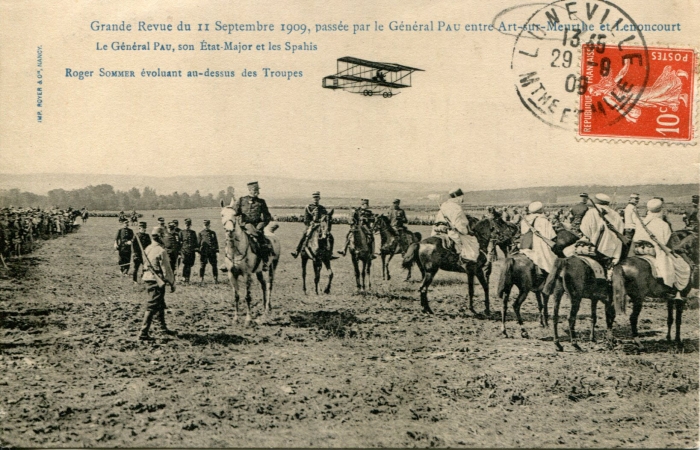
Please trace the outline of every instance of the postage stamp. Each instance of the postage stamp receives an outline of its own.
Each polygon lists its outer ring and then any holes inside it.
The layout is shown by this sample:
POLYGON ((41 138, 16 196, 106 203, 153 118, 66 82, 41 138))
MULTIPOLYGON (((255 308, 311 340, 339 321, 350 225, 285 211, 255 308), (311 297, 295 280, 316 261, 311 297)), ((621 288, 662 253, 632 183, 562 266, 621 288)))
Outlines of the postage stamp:
POLYGON ((694 84, 695 80, 695 53, 692 49, 627 47, 612 47, 601 53, 593 45, 583 45, 581 76, 588 83, 586 93, 580 97, 580 115, 578 135, 584 137, 603 137, 674 141, 690 141, 693 137, 694 84), (649 58, 647 68, 642 65, 644 58, 649 58))

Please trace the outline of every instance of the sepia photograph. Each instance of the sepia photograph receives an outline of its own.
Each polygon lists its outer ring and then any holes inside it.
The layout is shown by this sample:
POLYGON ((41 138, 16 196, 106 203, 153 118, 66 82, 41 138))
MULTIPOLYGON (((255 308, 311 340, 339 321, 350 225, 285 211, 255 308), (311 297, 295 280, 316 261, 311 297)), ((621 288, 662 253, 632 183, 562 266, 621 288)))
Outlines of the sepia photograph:
POLYGON ((564 0, 529 3, 518 0, 474 1, 308 2, 198 1, 52 2, 0 0, 0 448, 230 448, 249 447, 616 448, 697 448, 700 443, 700 245, 697 238, 700 183, 697 98, 700 5, 692 1, 564 0))

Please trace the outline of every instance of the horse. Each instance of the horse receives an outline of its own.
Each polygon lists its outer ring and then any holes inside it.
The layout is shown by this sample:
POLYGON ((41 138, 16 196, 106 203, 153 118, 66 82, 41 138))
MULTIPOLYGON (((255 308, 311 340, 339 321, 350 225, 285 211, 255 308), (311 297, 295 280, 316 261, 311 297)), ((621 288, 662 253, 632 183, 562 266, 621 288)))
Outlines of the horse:
MULTIPOLYGON (((549 295, 543 294, 542 291, 545 280, 537 276, 536 266, 531 259, 521 253, 516 253, 507 257, 499 279, 497 296, 503 300, 502 317, 502 334, 507 337, 506 324, 506 319, 509 296, 513 285, 518 288, 518 296, 512 305, 518 322, 521 327, 521 337, 528 337, 527 332, 523 326, 523 322, 520 313, 520 307, 531 291, 535 292, 540 318, 540 326, 547 327, 549 322, 548 305, 549 295)), ((554 241, 553 252, 560 258, 564 258, 563 249, 578 241, 578 236, 567 230, 560 230, 554 241)))
POLYGON ((505 257, 508 257, 513 247, 517 241, 520 235, 520 228, 517 224, 505 221, 501 218, 494 218, 489 218, 491 226, 491 239, 494 245, 493 254, 496 255, 496 247, 500 248, 505 257))
POLYGON ((307 238, 306 243, 301 253, 301 264, 302 270, 303 290, 305 294, 307 293, 306 278, 306 270, 307 262, 311 259, 314 275, 315 292, 318 296, 318 287, 321 275, 321 269, 324 264, 329 274, 327 285, 323 291, 326 295, 330 293, 332 280, 334 275, 331 266, 333 239, 331 232, 333 208, 328 213, 320 217, 320 223, 314 226, 307 238))
POLYGON ((371 289, 371 281, 370 277, 373 252, 368 238, 360 225, 352 225, 350 231, 352 239, 348 249, 350 253, 354 270, 356 282, 357 292, 364 292, 367 287, 371 289), (362 264, 362 271, 359 267, 360 261, 362 264))
POLYGON ((87 210, 86 210, 81 213, 82 222, 84 225, 87 221, 89 217, 89 214, 87 210))
POLYGON ((675 343, 678 349, 683 347, 681 336, 682 313, 685 299, 692 288, 698 288, 700 279, 698 268, 699 253, 698 244, 698 235, 690 230, 679 230, 671 234, 668 246, 675 253, 683 254, 687 257, 686 261, 691 267, 691 277, 689 283, 680 293, 681 299, 674 298, 675 290, 667 286, 660 280, 654 278, 650 263, 644 259, 635 256, 629 257, 614 267, 612 276, 613 284, 613 300, 616 310, 621 313, 625 311, 627 294, 632 302, 632 311, 630 315, 630 323, 633 339, 639 350, 645 349, 639 338, 637 325, 644 298, 665 298, 667 302, 667 341, 671 342, 671 331, 674 321, 674 305, 676 314, 675 321, 675 343))
POLYGON ((221 204, 221 220, 226 233, 225 262, 230 282, 234 291, 235 299, 235 309, 234 321, 238 322, 239 303, 241 286, 245 286, 245 298, 247 307, 245 325, 249 324, 251 320, 251 294, 250 289, 254 273, 261 286, 263 297, 263 323, 271 310, 271 296, 274 280, 274 276, 281 252, 281 246, 276 236, 272 235, 266 236, 271 242, 273 251, 269 258, 267 273, 263 273, 263 263, 260 257, 252 251, 250 239, 234 210, 234 200, 232 199, 230 205, 225 206, 222 199, 221 204), (267 282, 264 275, 268 277, 267 282))
MULTIPOLYGON (((410 244, 418 242, 423 238, 420 233, 407 230, 400 234, 391 226, 388 217, 383 214, 375 216, 376 220, 373 229, 374 233, 378 232, 380 235, 380 255, 382 263, 382 279, 390 280, 389 264, 394 255, 400 253, 404 256, 410 244)), ((410 280, 411 276, 411 268, 409 267, 406 281, 410 280)))
POLYGON ((485 315, 490 315, 489 296, 489 288, 488 284, 491 271, 490 263, 487 259, 487 251, 491 235, 491 224, 489 219, 479 220, 471 216, 467 215, 470 227, 474 232, 479 244, 479 254, 476 262, 469 261, 465 264, 461 263, 459 255, 455 250, 449 248, 452 246, 447 236, 432 236, 409 246, 403 260, 403 267, 408 270, 414 263, 417 264, 423 276, 420 288, 421 304, 424 313, 433 314, 427 295, 428 289, 436 274, 440 270, 467 273, 468 277, 468 286, 469 308, 471 312, 476 313, 473 307, 474 281, 474 275, 478 279, 484 291, 485 299, 485 315))

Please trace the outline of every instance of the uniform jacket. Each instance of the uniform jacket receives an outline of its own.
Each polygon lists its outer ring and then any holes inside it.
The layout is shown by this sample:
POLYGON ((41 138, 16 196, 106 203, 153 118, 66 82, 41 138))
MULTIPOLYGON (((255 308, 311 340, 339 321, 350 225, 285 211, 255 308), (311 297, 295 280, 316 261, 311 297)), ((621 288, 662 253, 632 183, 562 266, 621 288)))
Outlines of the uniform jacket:
MULTIPOLYGON (((607 225, 595 208, 590 208, 581 221, 580 230, 593 244, 597 243, 597 250, 604 255, 612 258, 615 262, 619 261, 622 249, 622 243, 615 233, 607 228, 607 225), (601 231, 601 226, 603 229, 603 234, 598 242, 601 231)), ((623 227, 622 219, 618 213, 606 205, 598 205, 599 210, 606 212, 605 216, 618 232, 621 232, 623 227)))
MULTIPOLYGON (((545 243, 540 237, 533 233, 532 249, 521 249, 521 252, 533 261, 533 263, 545 271, 551 273, 557 257, 553 252, 550 246, 545 243)), ((524 220, 536 230, 545 238, 554 240, 556 237, 556 233, 550 221, 541 213, 527 215, 524 220)), ((530 228, 526 224, 521 222, 521 235, 530 231, 530 228)))
POLYGON ((637 206, 631 203, 628 203, 624 210, 624 229, 636 229, 637 213, 637 206))
POLYGON ((122 228, 118 230, 115 240, 117 247, 121 249, 129 245, 134 237, 134 233, 132 229, 128 228, 122 228))
POLYGON ((202 229, 198 236, 198 248, 201 253, 205 254, 213 252, 218 254, 219 250, 219 246, 216 234, 213 230, 202 229))
POLYGON ((389 212, 388 216, 391 226, 395 229, 399 228, 403 228, 408 221, 404 210, 400 208, 394 209, 389 212))
MULTIPOLYGON (((655 262, 655 266, 658 274, 664 280, 664 284, 670 287, 675 287, 681 290, 687 286, 690 276, 690 268, 683 258, 666 254, 650 236, 641 224, 638 224, 633 239, 635 242, 642 241, 647 241, 653 245, 656 253, 655 262)), ((645 218, 641 219, 645 226, 655 237, 662 244, 667 245, 672 233, 670 226, 662 218, 660 213, 648 212, 645 218)))
POLYGON ((165 249, 170 252, 179 253, 180 249, 180 239, 179 234, 174 231, 166 231, 163 236, 163 242, 165 249))
POLYGON ((307 227, 313 222, 318 222, 321 216, 327 214, 326 208, 322 205, 317 205, 311 202, 305 209, 304 222, 307 227))
POLYGON ((263 224, 261 228, 266 227, 272 219, 272 217, 264 200, 257 197, 249 196, 245 196, 238 199, 234 208, 236 215, 241 215, 243 219, 243 223, 246 224, 250 223, 257 227, 261 224, 263 224))
POLYGON ((373 212, 368 209, 357 208, 353 214, 352 224, 350 225, 355 225, 360 224, 370 228, 373 224, 375 220, 373 212))
POLYGON ((150 236, 148 233, 137 232, 132 240, 132 247, 134 254, 134 258, 138 259, 142 257, 141 247, 143 247, 144 251, 152 242, 150 236), (140 241, 141 245, 140 247, 138 242, 136 240, 140 241))
POLYGON ((190 229, 185 229, 180 231, 181 253, 193 253, 197 250, 198 246, 198 238, 197 234, 194 230, 190 229))
POLYGON ((156 242, 154 240, 145 250, 145 254, 148 259, 144 258, 145 270, 143 276, 143 281, 156 281, 155 277, 152 272, 153 271, 164 281, 170 285, 174 284, 175 278, 166 249, 156 242))

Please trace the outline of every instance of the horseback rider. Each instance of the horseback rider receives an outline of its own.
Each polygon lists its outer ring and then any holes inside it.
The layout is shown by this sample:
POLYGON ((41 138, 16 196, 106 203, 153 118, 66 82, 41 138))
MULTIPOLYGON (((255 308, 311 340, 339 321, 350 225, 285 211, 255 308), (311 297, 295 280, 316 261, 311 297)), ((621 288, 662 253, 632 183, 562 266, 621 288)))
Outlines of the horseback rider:
POLYGON ((337 251, 340 255, 345 256, 349 245, 352 233, 358 226, 366 237, 368 246, 370 250, 372 259, 376 259, 376 255, 374 253, 374 237, 372 229, 375 219, 373 212, 369 208, 369 199, 361 199, 361 203, 360 207, 354 210, 352 221, 350 225, 350 229, 347 234, 345 245, 342 251, 337 251))
POLYGON ((684 217, 684 221, 686 228, 698 234, 698 209, 699 195, 692 195, 692 205, 690 209, 685 212, 684 217))
POLYGON ((236 217, 241 215, 241 221, 246 232, 254 244, 253 248, 254 252, 257 250, 258 255, 263 262, 262 270, 267 272, 269 255, 272 251, 269 242, 264 234, 265 227, 272 221, 272 217, 269 211, 265 200, 259 198, 259 185, 256 180, 247 184, 249 191, 249 195, 239 198, 234 207, 236 217))
POLYGON ((589 210, 588 203, 588 193, 582 193, 579 195, 581 198, 581 202, 573 206, 570 211, 571 217, 571 231, 575 234, 581 237, 582 235, 580 228, 581 223, 583 218, 589 210))
POLYGON ((295 250, 291 254, 295 259, 300 254, 313 230, 320 224, 321 217, 327 214, 326 208, 320 204, 320 192, 316 191, 312 195, 313 202, 308 205, 305 209, 304 216, 304 222, 306 229, 299 242, 295 250))
POLYGON ((609 206, 611 201, 610 197, 604 194, 600 193, 595 195, 594 201, 597 208, 590 208, 582 218, 580 226, 580 230, 583 235, 595 248, 596 256, 608 273, 608 278, 611 272, 610 269, 619 262, 622 255, 623 243, 619 236, 623 226, 622 219, 618 213, 609 206))
POLYGON ((440 205, 440 209, 435 218, 435 224, 431 235, 441 234, 445 230, 454 243, 456 249, 462 260, 476 262, 479 254, 479 244, 477 239, 470 227, 469 222, 462 208, 463 198, 463 191, 459 188, 449 193, 450 198, 440 205))
POLYGON ((393 209, 389 212, 388 217, 391 228, 395 231, 400 242, 405 239, 405 233, 408 231, 406 227, 406 223, 408 222, 405 211, 400 207, 400 199, 395 199, 393 202, 393 209))
POLYGON ((536 201, 529 204, 528 209, 530 213, 521 222, 521 235, 528 233, 532 233, 532 239, 528 248, 521 248, 519 251, 529 258, 535 265, 539 275, 545 276, 552 272, 557 257, 552 250, 550 244, 545 241, 545 239, 552 240, 556 238, 556 233, 552 224, 543 212, 543 203, 536 201))
POLYGON ((632 240, 637 226, 636 221, 637 216, 638 218, 637 206, 639 202, 640 198, 639 194, 634 193, 630 195, 629 201, 624 210, 624 226, 623 235, 627 237, 632 240))
POLYGON ((647 214, 645 218, 638 220, 634 240, 637 243, 645 242, 652 245, 655 253, 654 264, 659 277, 663 279, 665 285, 678 291, 682 291, 688 284, 690 277, 691 269, 689 265, 682 257, 675 255, 667 245, 671 237, 672 231, 669 225, 662 217, 663 201, 655 198, 647 201, 647 214))

